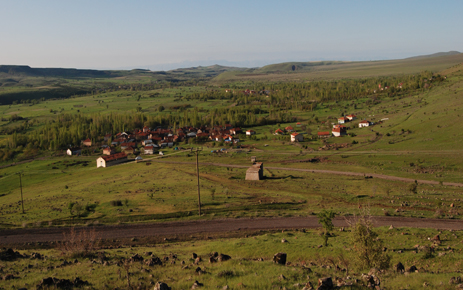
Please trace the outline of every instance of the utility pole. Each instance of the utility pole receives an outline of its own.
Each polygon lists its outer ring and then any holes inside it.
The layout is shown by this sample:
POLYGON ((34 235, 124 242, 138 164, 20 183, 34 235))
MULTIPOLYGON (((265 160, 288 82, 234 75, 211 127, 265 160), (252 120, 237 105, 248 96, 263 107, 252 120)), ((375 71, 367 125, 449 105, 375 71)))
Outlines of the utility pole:
POLYGON ((22 187, 21 172, 17 173, 19 174, 20 187, 21 197, 22 213, 24 214, 25 213, 24 208, 23 194, 22 187))
POLYGON ((201 208, 200 191, 200 186, 199 169, 199 160, 198 155, 199 149, 196 149, 196 163, 197 181, 197 186, 198 196, 198 200, 199 216, 201 216, 201 208))

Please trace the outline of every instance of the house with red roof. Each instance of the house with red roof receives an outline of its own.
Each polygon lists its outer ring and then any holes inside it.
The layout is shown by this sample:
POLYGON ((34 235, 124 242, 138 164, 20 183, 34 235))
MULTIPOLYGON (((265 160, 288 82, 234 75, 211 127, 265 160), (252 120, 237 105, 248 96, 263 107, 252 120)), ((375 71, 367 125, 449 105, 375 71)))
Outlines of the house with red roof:
POLYGON ((359 123, 359 128, 366 127, 370 126, 372 123, 370 121, 364 120, 360 122, 359 123))
POLYGON ((332 130, 332 135, 336 137, 339 137, 347 135, 347 128, 345 126, 341 125, 334 125, 333 129, 332 130))
POLYGON ((293 132, 294 130, 295 129, 291 126, 288 126, 284 129, 288 132, 293 132))
POLYGON ((275 131, 275 135, 283 135, 284 134, 283 130, 281 130, 280 128, 275 131))
POLYGON ((122 163, 127 161, 127 154, 123 152, 114 154, 110 155, 107 155, 99 157, 96 161, 97 164, 97 168, 102 167, 107 167, 122 163))
POLYGON ((292 133, 291 136, 291 142, 302 142, 303 140, 303 135, 295 132, 296 133, 292 133))
POLYGON ((246 133, 247 136, 255 135, 257 133, 253 130, 247 130, 246 133))
POLYGON ((352 121, 356 119, 356 115, 352 114, 351 115, 347 115, 346 118, 350 121, 352 121))
POLYGON ((323 132, 318 132, 318 138, 327 138, 331 136, 331 133, 329 131, 325 131, 323 132))
POLYGON ((343 124, 349 121, 346 117, 340 117, 342 118, 338 118, 338 122, 339 124, 343 124))
POLYGON ((89 147, 92 146, 92 142, 90 138, 87 139, 82 141, 83 146, 89 147))

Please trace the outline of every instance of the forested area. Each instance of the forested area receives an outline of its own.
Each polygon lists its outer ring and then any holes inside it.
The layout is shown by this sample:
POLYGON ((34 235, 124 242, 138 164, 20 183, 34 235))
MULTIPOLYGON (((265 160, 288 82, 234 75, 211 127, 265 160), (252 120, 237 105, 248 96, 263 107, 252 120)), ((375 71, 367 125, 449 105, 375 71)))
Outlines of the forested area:
MULTIPOLYGON (((160 106, 159 110, 154 113, 135 112, 129 113, 67 113, 63 112, 44 121, 22 119, 19 115, 9 121, 16 122, 16 126, 1 128, 1 134, 8 135, 0 150, 0 159, 5 161, 10 159, 22 151, 25 155, 34 155, 40 150, 57 150, 80 144, 81 140, 88 138, 98 142, 105 134, 140 129, 146 126, 151 128, 162 127, 169 127, 175 130, 180 127, 189 126, 199 127, 204 125, 211 126, 230 123, 238 127, 247 127, 288 122, 298 120, 293 111, 314 111, 320 103, 350 100, 367 97, 377 98, 399 96, 418 90, 427 88, 444 80, 440 75, 435 76, 430 72, 426 71, 416 75, 381 77, 332 81, 230 84, 221 87, 207 88, 200 92, 191 93, 181 98, 185 101, 197 100, 206 102, 210 100, 227 100, 227 106, 219 106, 209 109, 194 107, 188 104, 169 107, 160 106), (256 94, 244 93, 246 89, 254 90, 256 94)), ((139 84, 120 87, 116 90, 147 91, 178 85, 165 82, 157 84, 139 84)), ((152 92, 156 98, 160 93, 152 92)))

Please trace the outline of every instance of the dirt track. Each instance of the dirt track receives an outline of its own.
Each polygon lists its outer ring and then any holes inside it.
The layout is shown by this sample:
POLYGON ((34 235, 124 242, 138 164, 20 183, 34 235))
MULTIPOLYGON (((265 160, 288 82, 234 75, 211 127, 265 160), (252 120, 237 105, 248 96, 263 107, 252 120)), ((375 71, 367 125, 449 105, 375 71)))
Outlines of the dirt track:
MULTIPOLYGON (((171 222, 152 224, 134 224, 124 225, 102 226, 94 227, 97 237, 103 239, 116 239, 138 237, 172 237, 176 235, 188 235, 204 233, 218 233, 244 231, 271 230, 303 228, 315 228, 319 227, 318 220, 314 215, 309 217, 273 218, 239 219, 205 220, 201 221, 171 222)), ((63 232, 69 231, 69 228, 44 228, 40 229, 26 229, 0 230, 0 245, 5 244, 12 244, 36 242, 44 242, 59 241, 63 239, 63 232)), ((375 226, 384 226, 426 228, 463 230, 463 221, 457 220, 426 219, 416 218, 389 217, 374 217, 373 222, 375 226)), ((339 217, 334 220, 334 225, 338 227, 344 227, 348 226, 346 219, 339 217)))
MULTIPOLYGON (((338 175, 359 176, 370 176, 376 178, 382 179, 399 181, 406 182, 415 182, 415 179, 392 176, 380 174, 368 173, 353 172, 339 171, 328 170, 306 169, 293 168, 281 167, 271 167, 265 166, 265 168, 273 170, 279 170, 294 171, 314 173, 334 174, 338 175)), ((226 167, 235 168, 248 168, 249 166, 238 165, 218 163, 201 163, 201 165, 214 166, 226 167)), ((178 164, 196 164, 193 162, 186 162, 166 161, 156 160, 156 162, 178 164)), ((432 184, 437 185, 440 183, 438 181, 426 180, 417 180, 418 183, 427 184, 432 184)), ((443 182, 443 185, 450 186, 463 187, 463 183, 447 182, 443 182)))

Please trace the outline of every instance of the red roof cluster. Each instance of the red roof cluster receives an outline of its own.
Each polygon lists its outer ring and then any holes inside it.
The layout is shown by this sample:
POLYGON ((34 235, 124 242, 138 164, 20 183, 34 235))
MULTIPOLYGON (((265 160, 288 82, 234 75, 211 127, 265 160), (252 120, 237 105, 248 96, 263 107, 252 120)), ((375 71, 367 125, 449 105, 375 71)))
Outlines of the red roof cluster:
POLYGON ((103 158, 106 162, 114 160, 122 159, 123 158, 127 158, 127 154, 123 152, 114 154, 110 155, 102 156, 100 157, 103 158))

